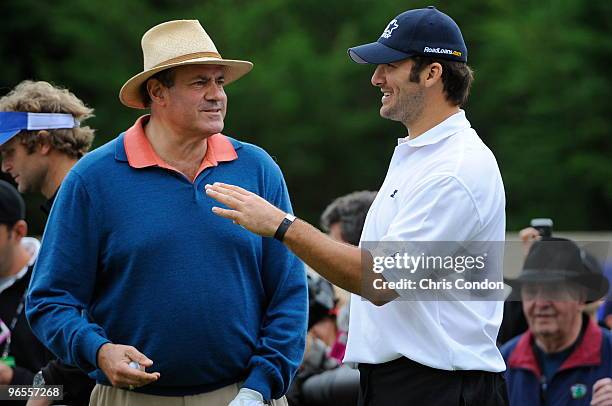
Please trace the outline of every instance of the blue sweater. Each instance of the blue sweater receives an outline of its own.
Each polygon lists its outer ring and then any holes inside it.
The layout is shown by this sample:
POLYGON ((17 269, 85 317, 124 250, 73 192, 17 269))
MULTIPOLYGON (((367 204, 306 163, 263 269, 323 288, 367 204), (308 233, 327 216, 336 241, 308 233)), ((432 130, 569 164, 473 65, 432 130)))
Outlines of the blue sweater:
POLYGON ((210 208, 220 204, 205 195, 204 185, 218 181, 238 185, 259 195, 287 212, 292 210, 281 171, 267 153, 258 147, 230 139, 239 159, 208 168, 198 175, 193 183, 178 173, 158 167, 135 169, 128 164, 122 135, 79 160, 63 183, 51 212, 27 299, 26 314, 33 330, 40 340, 66 362, 78 365, 100 383, 110 384, 97 365, 97 350, 106 342, 134 346, 155 362, 147 371, 160 371, 161 379, 138 390, 144 393, 174 396, 208 392, 232 383, 245 381, 243 386, 261 392, 265 399, 277 398, 286 392, 303 356, 307 314, 307 292, 303 265, 282 243, 270 238, 262 238, 213 214, 210 208))

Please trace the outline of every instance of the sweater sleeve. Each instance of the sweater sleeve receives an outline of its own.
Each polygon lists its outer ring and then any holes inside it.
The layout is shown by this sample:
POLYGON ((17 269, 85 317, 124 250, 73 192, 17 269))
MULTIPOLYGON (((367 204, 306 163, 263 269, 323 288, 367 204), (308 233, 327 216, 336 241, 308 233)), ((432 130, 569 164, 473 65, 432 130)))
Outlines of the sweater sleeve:
MULTIPOLYGON (((243 386, 260 392, 266 400, 280 398, 286 393, 303 357, 307 322, 307 291, 304 264, 280 242, 272 238, 263 238, 262 278, 267 298, 267 307, 262 321, 260 333, 255 351, 249 363, 249 374, 243 386)), ((279 168, 273 163, 275 171, 267 181, 268 189, 264 198, 288 213, 292 211, 287 189, 279 168)))
POLYGON ((91 300, 93 294, 98 265, 99 234, 100 230, 97 202, 91 198, 80 176, 73 169, 63 182, 53 206, 45 231, 39 256, 35 267, 26 301, 26 314, 32 330, 39 340, 60 358, 69 364, 73 364, 88 372, 97 369, 97 351, 104 343, 109 342, 102 327, 88 321, 82 314, 91 300))

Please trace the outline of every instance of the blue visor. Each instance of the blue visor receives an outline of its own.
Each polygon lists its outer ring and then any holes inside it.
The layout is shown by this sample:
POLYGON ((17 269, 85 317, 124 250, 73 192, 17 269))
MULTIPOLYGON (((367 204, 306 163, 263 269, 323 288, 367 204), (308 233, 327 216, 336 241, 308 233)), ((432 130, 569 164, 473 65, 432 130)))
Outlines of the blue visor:
POLYGON ((0 146, 8 141, 22 130, 64 129, 74 128, 79 126, 79 122, 70 114, 54 113, 38 113, 16 112, 0 112, 0 146))

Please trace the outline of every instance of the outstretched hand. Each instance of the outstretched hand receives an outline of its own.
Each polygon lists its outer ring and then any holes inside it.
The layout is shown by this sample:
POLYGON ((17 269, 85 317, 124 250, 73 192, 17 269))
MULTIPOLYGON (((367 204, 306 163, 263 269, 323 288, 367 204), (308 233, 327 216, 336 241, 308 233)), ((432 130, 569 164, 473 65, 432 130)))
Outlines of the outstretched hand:
POLYGON ((264 237, 272 237, 287 214, 257 195, 237 186, 217 182, 212 185, 206 185, 205 188, 207 195, 230 208, 228 209, 217 207, 213 207, 212 211, 217 215, 231 220, 235 223, 254 233, 264 237))

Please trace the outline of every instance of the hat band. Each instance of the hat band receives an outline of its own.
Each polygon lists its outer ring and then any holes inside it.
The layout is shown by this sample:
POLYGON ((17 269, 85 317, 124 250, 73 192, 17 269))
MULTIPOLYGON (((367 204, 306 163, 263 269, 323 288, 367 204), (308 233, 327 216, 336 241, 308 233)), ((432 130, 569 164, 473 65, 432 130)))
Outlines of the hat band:
POLYGON ((198 52, 184 55, 174 58, 161 62, 149 69, 154 69, 166 65, 187 61, 193 59, 208 57, 216 58, 221 59, 221 54, 214 52, 198 52))

